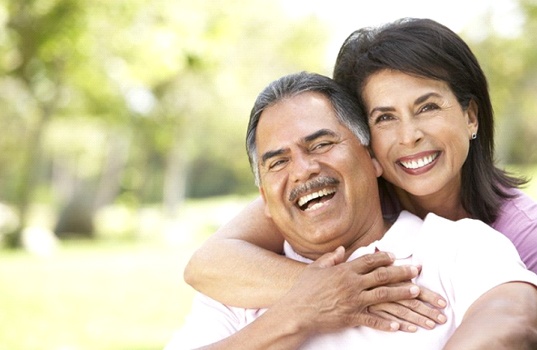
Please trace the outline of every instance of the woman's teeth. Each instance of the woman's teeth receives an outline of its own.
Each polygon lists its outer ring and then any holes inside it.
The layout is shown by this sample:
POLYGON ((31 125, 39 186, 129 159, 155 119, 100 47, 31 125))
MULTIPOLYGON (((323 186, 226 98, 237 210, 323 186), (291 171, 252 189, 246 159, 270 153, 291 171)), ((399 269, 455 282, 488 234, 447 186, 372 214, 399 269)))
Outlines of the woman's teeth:
POLYGON ((404 166, 406 168, 413 169, 417 169, 427 165, 431 163, 437 158, 438 154, 439 153, 436 153, 417 160, 407 161, 400 161, 400 164, 404 166))

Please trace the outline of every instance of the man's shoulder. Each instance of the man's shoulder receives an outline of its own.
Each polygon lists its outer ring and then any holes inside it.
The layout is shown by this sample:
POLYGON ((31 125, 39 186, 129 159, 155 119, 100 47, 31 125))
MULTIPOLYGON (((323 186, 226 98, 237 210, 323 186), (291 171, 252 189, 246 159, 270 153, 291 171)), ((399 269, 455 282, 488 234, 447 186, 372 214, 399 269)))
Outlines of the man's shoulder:
POLYGON ((423 220, 413 214, 403 210, 392 227, 396 227, 396 231, 406 230, 407 231, 411 229, 415 232, 419 232, 423 235, 431 235, 431 234, 444 236, 444 235, 452 239, 456 235, 466 235, 470 232, 472 235, 474 232, 478 235, 487 234, 493 232, 500 233, 480 220, 466 218, 458 220, 450 220, 430 212, 423 220))
POLYGON ((424 220, 424 224, 437 226, 442 227, 449 227, 451 228, 456 227, 461 229, 468 228, 474 229, 478 228, 482 230, 495 231, 493 228, 486 224, 482 221, 477 219, 465 218, 457 220, 451 220, 437 215, 433 213, 429 213, 424 220))
POLYGON ((481 246, 489 244, 512 245, 508 238, 503 234, 480 220, 468 218, 453 221, 431 213, 426 216, 422 229, 423 233, 434 237, 437 243, 443 242, 448 246, 463 244, 466 246, 481 246))

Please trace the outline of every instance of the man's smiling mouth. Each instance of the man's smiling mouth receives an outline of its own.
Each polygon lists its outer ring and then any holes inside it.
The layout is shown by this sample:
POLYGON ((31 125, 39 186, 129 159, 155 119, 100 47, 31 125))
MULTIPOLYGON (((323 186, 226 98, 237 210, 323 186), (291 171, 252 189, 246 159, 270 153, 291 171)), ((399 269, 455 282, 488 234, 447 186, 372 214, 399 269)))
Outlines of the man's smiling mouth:
POLYGON ((332 198, 336 192, 336 188, 325 188, 323 189, 306 195, 299 198, 297 203, 300 209, 306 211, 313 210, 317 208, 323 204, 326 201, 332 198))
POLYGON ((337 191, 337 187, 340 181, 332 177, 325 176, 321 176, 299 185, 292 190, 289 195, 289 201, 295 204, 300 209, 304 211, 309 210, 314 210, 334 196, 337 191))

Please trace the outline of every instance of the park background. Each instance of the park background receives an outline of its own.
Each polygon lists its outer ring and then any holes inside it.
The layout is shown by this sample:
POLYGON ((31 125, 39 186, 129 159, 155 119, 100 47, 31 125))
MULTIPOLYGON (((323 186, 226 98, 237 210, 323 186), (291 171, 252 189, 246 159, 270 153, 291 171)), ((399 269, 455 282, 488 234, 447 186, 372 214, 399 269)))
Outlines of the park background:
MULTIPOLYGON (((537 1, 529 0, 376 1, 372 2, 347 1, 185 0, 0 0, 0 244, 0 350, 161 349, 187 313, 193 292, 182 280, 184 264, 197 246, 257 194, 244 150, 244 136, 249 111, 258 92, 269 82, 283 74, 306 70, 330 75, 339 45, 354 28, 380 24, 405 16, 434 18, 459 33, 476 53, 488 77, 496 115, 497 162, 515 173, 531 177, 537 172, 537 1)), ((534 179, 524 190, 537 200, 537 183, 534 179)))

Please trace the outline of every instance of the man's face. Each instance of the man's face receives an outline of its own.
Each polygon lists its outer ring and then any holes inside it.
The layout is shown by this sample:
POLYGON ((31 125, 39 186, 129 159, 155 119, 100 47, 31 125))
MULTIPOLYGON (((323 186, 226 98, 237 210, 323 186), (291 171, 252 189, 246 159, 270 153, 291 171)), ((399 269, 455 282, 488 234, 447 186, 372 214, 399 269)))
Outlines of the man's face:
POLYGON ((373 163, 367 150, 349 130, 338 121, 329 100, 321 93, 305 92, 291 98, 285 99, 263 111, 258 126, 256 135, 261 183, 261 192, 266 204, 266 212, 281 230, 287 240, 299 254, 313 259, 342 245, 348 248, 370 243, 370 236, 376 233, 374 229, 382 219, 379 202, 376 177, 381 175, 380 167, 373 163))

